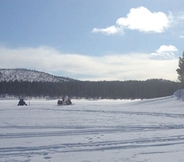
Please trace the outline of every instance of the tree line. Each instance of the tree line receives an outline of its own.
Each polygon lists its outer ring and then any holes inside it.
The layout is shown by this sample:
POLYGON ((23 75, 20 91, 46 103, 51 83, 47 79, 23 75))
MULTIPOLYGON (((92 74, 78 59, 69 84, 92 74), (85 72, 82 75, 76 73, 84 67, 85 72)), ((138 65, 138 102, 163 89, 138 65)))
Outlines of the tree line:
POLYGON ((171 95, 177 90, 181 88, 181 84, 177 82, 167 81, 169 80, 155 79, 149 79, 151 80, 141 81, 132 80, 128 81, 99 81, 95 82, 93 81, 81 81, 59 82, 56 83, 52 82, 20 82, 16 81, 10 82, 5 82, 7 81, 0 82, 0 93, 1 97, 7 95, 13 95, 19 97, 25 96, 28 97, 47 97, 54 98, 54 97, 58 98, 64 95, 68 95, 72 98, 93 98, 100 99, 98 98, 105 99, 136 99, 153 98, 167 96, 171 95))

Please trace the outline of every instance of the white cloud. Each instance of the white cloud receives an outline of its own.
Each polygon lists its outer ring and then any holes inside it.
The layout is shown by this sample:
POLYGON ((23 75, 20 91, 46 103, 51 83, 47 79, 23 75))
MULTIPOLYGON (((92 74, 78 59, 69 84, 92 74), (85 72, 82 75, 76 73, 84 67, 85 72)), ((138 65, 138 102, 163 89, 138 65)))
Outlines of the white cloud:
POLYGON ((126 27, 132 30, 138 30, 144 32, 151 32, 160 33, 164 31, 165 29, 169 27, 169 18, 162 12, 150 12, 147 8, 143 7, 138 7, 140 8, 132 8, 126 18, 120 18, 117 20, 117 24, 121 26, 126 27))
MULTIPOLYGON (((153 78, 160 78, 172 80, 176 80, 177 78, 176 69, 178 65, 178 59, 172 59, 162 60, 164 59, 157 60, 153 59, 150 54, 119 54, 109 55, 98 57, 90 56, 86 56, 78 54, 64 54, 52 48, 44 47, 33 48, 29 48, 9 49, 4 47, 0 47, 0 68, 25 68, 39 70, 46 72, 60 74, 61 77, 64 73, 66 77, 70 77, 81 80, 134 80, 143 80, 153 78)), ((159 51, 164 51, 162 46, 159 51)))
POLYGON ((104 28, 101 29, 95 28, 91 31, 95 33, 100 32, 108 35, 115 34, 120 32, 124 33, 123 32, 120 28, 118 28, 115 26, 111 26, 107 28, 102 29, 104 28))
POLYGON ((124 17, 120 18, 116 21, 116 25, 109 27, 101 29, 95 28, 91 31, 94 32, 100 32, 108 34, 113 34, 121 32, 122 33, 124 29, 138 30, 139 31, 144 32, 148 32, 161 33, 165 31, 170 25, 171 20, 172 22, 172 17, 171 15, 167 16, 165 13, 161 12, 152 12, 147 9, 148 8, 142 7, 138 7, 140 8, 134 8, 130 9, 130 11, 127 15, 127 17, 124 17), (115 32, 112 32, 113 31, 115 32))
POLYGON ((166 46, 168 45, 162 45, 159 47, 160 48, 156 50, 156 53, 152 53, 152 55, 157 56, 159 56, 168 57, 166 58, 170 57, 174 57, 174 52, 177 52, 178 50, 175 46, 171 45, 166 46))

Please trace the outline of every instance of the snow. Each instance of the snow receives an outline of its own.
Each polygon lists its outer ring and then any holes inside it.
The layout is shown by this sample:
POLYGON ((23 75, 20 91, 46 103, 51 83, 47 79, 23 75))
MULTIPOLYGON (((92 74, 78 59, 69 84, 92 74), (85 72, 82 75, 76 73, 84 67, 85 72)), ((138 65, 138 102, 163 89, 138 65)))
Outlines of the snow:
POLYGON ((182 162, 184 158, 184 103, 171 96, 161 98, 142 100, 71 100, 75 105, 61 106, 56 106, 57 100, 26 100, 28 106, 17 106, 18 100, 0 100, 0 161, 5 162, 92 162, 161 162, 165 161, 170 162, 182 162))
POLYGON ((34 70, 22 69, 0 69, 0 81, 8 81, 6 82, 13 81, 20 81, 37 82, 57 82, 68 81, 73 80, 68 78, 55 76, 50 74, 39 71, 34 70))

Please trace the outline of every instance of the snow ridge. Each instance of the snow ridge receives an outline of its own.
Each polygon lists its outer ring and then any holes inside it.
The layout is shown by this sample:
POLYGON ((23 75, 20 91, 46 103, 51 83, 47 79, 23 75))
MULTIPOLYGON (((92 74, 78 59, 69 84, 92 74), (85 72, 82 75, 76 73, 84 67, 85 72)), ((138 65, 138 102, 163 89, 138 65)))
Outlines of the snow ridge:
POLYGON ((22 69, 0 69, 0 82, 5 81, 9 82, 12 81, 19 81, 36 82, 65 82, 74 81, 74 79, 71 79, 66 77, 62 77, 56 76, 43 72, 34 70, 22 69))

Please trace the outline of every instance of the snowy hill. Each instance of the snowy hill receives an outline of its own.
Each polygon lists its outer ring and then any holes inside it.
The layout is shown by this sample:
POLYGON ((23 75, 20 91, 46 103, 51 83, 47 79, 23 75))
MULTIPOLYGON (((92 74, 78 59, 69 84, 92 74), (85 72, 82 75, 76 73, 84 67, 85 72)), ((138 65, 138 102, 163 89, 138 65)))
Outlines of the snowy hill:
POLYGON ((0 81, 8 81, 6 82, 13 81, 19 81, 38 82, 61 82, 66 81, 66 82, 74 80, 69 78, 64 77, 60 77, 56 76, 46 73, 34 70, 22 69, 0 69, 0 81))

